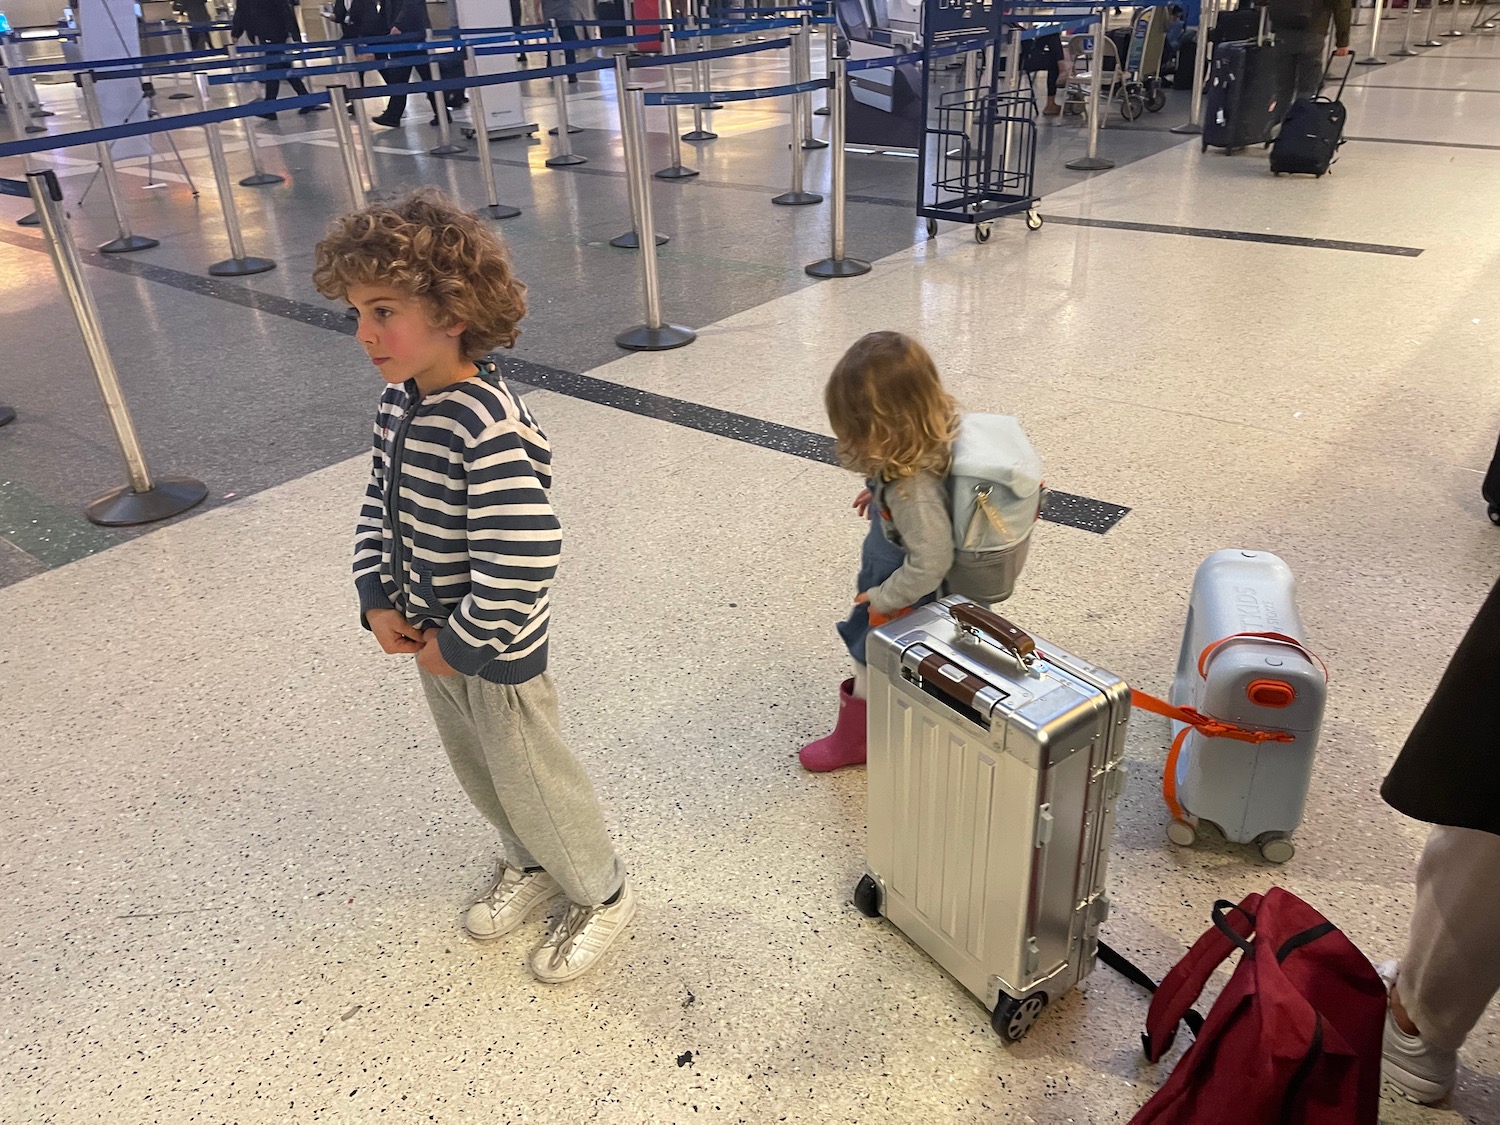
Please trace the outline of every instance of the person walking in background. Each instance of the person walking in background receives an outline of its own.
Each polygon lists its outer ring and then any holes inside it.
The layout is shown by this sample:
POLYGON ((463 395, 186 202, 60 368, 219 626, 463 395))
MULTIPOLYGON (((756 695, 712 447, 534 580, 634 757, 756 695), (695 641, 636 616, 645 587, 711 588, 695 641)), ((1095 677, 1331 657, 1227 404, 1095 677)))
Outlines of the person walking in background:
MULTIPOLYGON (((557 28, 557 37, 561 40, 571 42, 580 40, 579 29, 574 23, 587 18, 583 10, 581 0, 541 0, 541 10, 543 19, 550 23, 555 23, 557 28)), ((569 49, 564 52, 566 64, 574 64, 577 60, 576 50, 569 49)), ((567 78, 568 84, 578 84, 578 74, 568 74, 567 78)))
POLYGON ((1382 797, 1399 812, 1433 825, 1417 867, 1415 903, 1405 958, 1380 967, 1391 989, 1384 1043, 1383 1074, 1408 1099, 1432 1105, 1447 1097, 1456 1082, 1457 1053, 1500 986, 1500 801, 1500 756, 1495 745, 1500 724, 1500 586, 1497 582, 1475 618, 1381 788, 1382 797))
MULTIPOLYGON (((382 0, 388 19, 387 35, 400 36, 403 43, 415 43, 426 39, 430 24, 424 0, 382 0)), ((382 57, 390 59, 393 65, 380 71, 387 85, 397 85, 407 82, 415 70, 424 81, 433 81, 432 69, 426 55, 420 52, 405 51, 398 54, 385 53, 382 57)), ((403 94, 391 95, 384 113, 372 119, 379 124, 392 127, 400 125, 405 111, 407 97, 403 94)), ((428 92, 427 97, 433 111, 432 125, 437 125, 438 103, 434 93, 428 92)))
POLYGON ((1314 98, 1322 87, 1326 64, 1324 52, 1331 22, 1335 28, 1336 55, 1348 56, 1352 12, 1351 0, 1260 0, 1268 13, 1278 52, 1277 119, 1284 115, 1293 100, 1314 98))
MULTIPOLYGON (((242 38, 265 47, 263 65, 266 70, 287 69, 284 51, 277 50, 276 45, 302 40, 294 9, 284 0, 240 0, 235 9, 230 36, 235 42, 242 38)), ((276 100, 280 80, 272 79, 265 82, 265 101, 276 100)), ((300 78, 293 75, 287 80, 297 95, 306 96, 309 91, 300 78)), ((323 105, 299 107, 299 116, 327 109, 323 105)), ((258 114, 263 120, 276 120, 276 112, 258 114)))

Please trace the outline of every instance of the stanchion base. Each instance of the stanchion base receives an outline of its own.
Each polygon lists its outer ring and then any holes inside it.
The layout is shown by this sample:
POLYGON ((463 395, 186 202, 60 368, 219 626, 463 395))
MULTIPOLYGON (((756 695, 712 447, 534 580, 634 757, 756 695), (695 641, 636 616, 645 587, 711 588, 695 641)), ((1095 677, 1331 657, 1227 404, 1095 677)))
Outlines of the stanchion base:
POLYGON ((797 192, 790 191, 772 198, 771 202, 776 205, 787 206, 801 206, 817 204, 823 202, 823 196, 819 194, 805 191, 797 192))
POLYGON ((814 150, 829 148, 829 142, 823 141, 816 138, 809 138, 803 141, 802 148, 805 150, 814 150))
POLYGON ((1201 124, 1196 124, 1189 122, 1169 129, 1171 133, 1181 135, 1201 135, 1203 130, 1201 124))
POLYGON ((118 238, 99 247, 100 252, 110 254, 133 252, 152 248, 159 245, 159 241, 148 237, 133 234, 127 237, 118 238))
POLYGON ((183 92, 177 92, 169 95, 169 100, 187 100, 192 99, 195 95, 183 92))
POLYGON ((702 107, 706 111, 716 111, 723 110, 727 107, 722 103, 707 103, 702 107))
POLYGON ((36 227, 40 225, 40 220, 37 214, 33 212, 16 221, 18 226, 29 227, 36 227))
MULTIPOLYGON (((568 130, 569 135, 577 134, 586 131, 581 127, 574 125, 570 122, 568 130)), ((555 136, 558 134, 558 127, 553 127, 548 130, 548 135, 555 136)))
POLYGON ((684 346, 696 340, 696 333, 689 328, 667 324, 657 328, 641 325, 620 333, 616 338, 617 345, 628 350, 655 351, 670 350, 684 346))
POLYGON ((54 112, 43 108, 44 109, 34 109, 30 111, 29 116, 33 118, 43 118, 57 115, 54 112))
POLYGON ((478 217, 499 220, 518 216, 522 213, 521 209, 512 206, 499 204, 481 206, 473 213, 478 217))
POLYGON ((816 278, 827 279, 860 276, 870 272, 872 268, 871 262, 846 257, 841 259, 828 258, 811 264, 805 267, 805 274, 816 278))
POLYGON ((1426 48, 1435 48, 1444 45, 1439 41, 1434 39, 1426 41, 1420 42, 1415 46, 1426 48))
POLYGON ((677 165, 653 173, 654 178, 667 181, 688 179, 699 175, 699 170, 677 165))
POLYGON ((270 260, 254 257, 248 257, 239 259, 228 259, 209 266, 208 273, 212 276, 225 277, 246 276, 265 272, 276 268, 276 263, 270 260))
POLYGON ((12 408, 5 406, 0 406, 0 427, 3 427, 15 421, 17 416, 16 411, 12 408))
POLYGON ((1115 167, 1115 162, 1107 158, 1086 156, 1066 163, 1067 169, 1088 171, 1099 170, 1105 170, 1115 167))
POLYGON ((814 109, 813 112, 815 116, 827 116, 830 114, 830 110, 825 106, 814 109))
POLYGON ((1419 56, 1420 52, 1403 48, 1391 52, 1392 57, 1414 57, 1419 56))
POLYGON ((85 515, 90 522, 103 526, 133 526, 166 519, 191 509, 207 497, 207 488, 202 482, 189 478, 167 477, 156 479, 153 489, 138 494, 127 485, 100 497, 85 508, 85 515))
POLYGON ((569 153, 555 156, 543 161, 546 167, 557 167, 572 166, 587 163, 587 158, 577 154, 569 153))
POLYGON ((284 183, 286 178, 280 175, 266 172, 260 172, 244 178, 239 181, 240 186, 254 187, 259 186, 266 186, 284 183))
POLYGON ((1452 38, 1458 38, 1463 36, 1464 32, 1454 30, 1444 33, 1445 37, 1452 38))
POLYGON ((706 130, 694 130, 680 136, 683 141, 694 142, 703 142, 718 139, 719 134, 706 130))
POLYGON ((24 127, 24 132, 29 133, 42 133, 46 132, 46 127, 41 125, 31 125, 29 124, 24 127))
MULTIPOLYGON (((634 229, 610 240, 609 245, 616 248, 633 249, 640 249, 639 235, 634 229)), ((655 236, 655 242, 657 246, 665 245, 670 241, 669 236, 658 232, 655 236)))
POLYGON ((428 150, 431 155, 443 156, 460 154, 468 152, 467 146, 452 143, 448 144, 441 144, 428 150))
POLYGON ((1356 65, 1365 66, 1374 66, 1387 65, 1384 59, 1373 57, 1356 60, 1356 65))

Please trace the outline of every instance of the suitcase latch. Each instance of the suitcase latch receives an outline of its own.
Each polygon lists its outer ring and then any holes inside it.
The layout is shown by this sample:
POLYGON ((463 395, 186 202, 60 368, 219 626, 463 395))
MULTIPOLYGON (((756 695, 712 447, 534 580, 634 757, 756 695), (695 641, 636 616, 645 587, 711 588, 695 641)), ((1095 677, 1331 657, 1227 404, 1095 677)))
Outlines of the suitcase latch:
POLYGON ((1024 959, 1024 968, 1028 978, 1037 972, 1040 962, 1040 950, 1035 937, 1028 937, 1026 941, 1024 959))
POLYGON ((1034 843, 1034 848, 1041 848, 1047 846, 1051 840, 1054 823, 1054 819, 1050 809, 1050 802, 1039 806, 1034 843))

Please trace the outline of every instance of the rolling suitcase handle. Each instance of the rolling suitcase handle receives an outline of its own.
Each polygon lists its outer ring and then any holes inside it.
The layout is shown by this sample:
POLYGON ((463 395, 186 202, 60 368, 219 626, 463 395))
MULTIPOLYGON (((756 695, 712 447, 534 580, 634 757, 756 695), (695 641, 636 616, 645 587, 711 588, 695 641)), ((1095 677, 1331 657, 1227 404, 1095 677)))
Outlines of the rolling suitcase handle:
POLYGON ((974 635, 991 641, 1008 652, 1023 664, 1028 666, 1032 663, 1036 650, 1035 642, 1030 635, 1003 617, 976 603, 966 602, 950 607, 950 614, 967 631, 974 635))
MULTIPOLYGON (((1336 101, 1341 101, 1355 61, 1355 52, 1350 48, 1347 54, 1346 71, 1340 83, 1338 94, 1331 100, 1336 101)), ((1331 68, 1337 55, 1337 51, 1331 54, 1324 68, 1325 81, 1330 75, 1331 68)))

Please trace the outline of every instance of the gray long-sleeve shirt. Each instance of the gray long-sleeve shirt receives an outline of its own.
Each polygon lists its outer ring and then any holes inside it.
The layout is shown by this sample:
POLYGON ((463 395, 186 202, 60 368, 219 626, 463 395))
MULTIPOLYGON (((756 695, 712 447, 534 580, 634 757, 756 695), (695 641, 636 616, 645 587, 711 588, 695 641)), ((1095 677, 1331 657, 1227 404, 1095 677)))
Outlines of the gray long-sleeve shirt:
POLYGON ((876 485, 872 501, 874 518, 880 518, 887 538, 905 551, 905 562, 891 577, 868 592, 871 607, 880 614, 888 615, 912 605, 919 599, 939 590, 952 564, 954 550, 950 503, 945 479, 933 473, 920 473, 912 477, 876 485))

